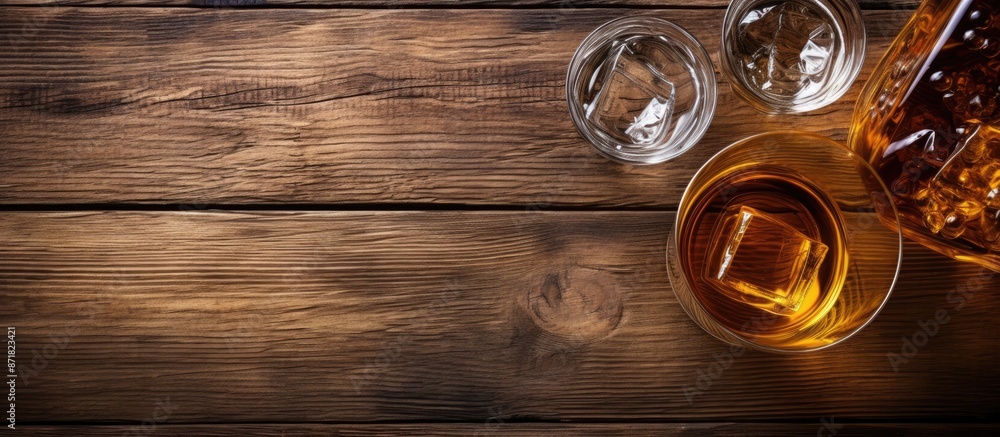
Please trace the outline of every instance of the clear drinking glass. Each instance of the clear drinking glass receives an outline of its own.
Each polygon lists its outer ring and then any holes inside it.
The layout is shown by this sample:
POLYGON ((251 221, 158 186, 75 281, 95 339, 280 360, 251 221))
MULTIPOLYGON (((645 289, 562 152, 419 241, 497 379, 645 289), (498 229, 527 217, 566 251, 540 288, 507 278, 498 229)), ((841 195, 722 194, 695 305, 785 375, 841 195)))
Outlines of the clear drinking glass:
POLYGON ((733 0, 725 14, 720 52, 722 67, 735 93, 761 111, 771 113, 789 113, 810 111, 827 105, 837 100, 849 89, 859 72, 864 60, 866 37, 864 22, 854 0, 733 0))
POLYGON ((651 164, 666 161, 688 150, 703 136, 713 118, 716 100, 716 82, 713 65, 707 53, 694 37, 681 28, 667 21, 648 17, 626 17, 603 24, 583 40, 571 60, 566 81, 566 93, 570 114, 581 135, 606 157, 619 162, 634 164, 651 164))
POLYGON ((767 351, 790 352, 816 350, 841 342, 863 328, 880 311, 896 281, 901 257, 901 239, 896 212, 888 191, 869 164, 842 145, 811 133, 777 132, 748 137, 720 151, 696 173, 683 195, 667 249, 668 270, 672 286, 683 308, 704 330, 725 341, 767 351))

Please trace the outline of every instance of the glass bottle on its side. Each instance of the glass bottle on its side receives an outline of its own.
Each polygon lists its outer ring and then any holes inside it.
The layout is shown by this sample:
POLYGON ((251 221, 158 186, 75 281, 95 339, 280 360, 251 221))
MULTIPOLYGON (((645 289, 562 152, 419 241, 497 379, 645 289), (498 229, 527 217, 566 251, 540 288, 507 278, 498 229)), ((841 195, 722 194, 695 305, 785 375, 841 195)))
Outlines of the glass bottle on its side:
POLYGON ((960 260, 974 262, 1000 272, 1000 2, 985 0, 925 0, 897 37, 867 83, 855 108, 849 141, 852 149, 871 164, 891 191, 904 235, 932 249, 960 260))

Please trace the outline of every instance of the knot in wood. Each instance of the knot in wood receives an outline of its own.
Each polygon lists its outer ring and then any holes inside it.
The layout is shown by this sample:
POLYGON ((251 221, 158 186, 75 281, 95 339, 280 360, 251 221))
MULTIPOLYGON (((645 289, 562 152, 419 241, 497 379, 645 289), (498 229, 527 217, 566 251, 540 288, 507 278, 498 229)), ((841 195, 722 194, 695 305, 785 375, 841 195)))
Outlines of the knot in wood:
POLYGON ((623 312, 622 298, 619 288, 608 272, 598 269, 573 266, 561 273, 554 273, 546 275, 537 288, 533 289, 528 293, 527 302, 528 312, 534 322, 543 330, 566 338, 578 340, 592 340, 607 336, 617 327, 621 320, 623 312))

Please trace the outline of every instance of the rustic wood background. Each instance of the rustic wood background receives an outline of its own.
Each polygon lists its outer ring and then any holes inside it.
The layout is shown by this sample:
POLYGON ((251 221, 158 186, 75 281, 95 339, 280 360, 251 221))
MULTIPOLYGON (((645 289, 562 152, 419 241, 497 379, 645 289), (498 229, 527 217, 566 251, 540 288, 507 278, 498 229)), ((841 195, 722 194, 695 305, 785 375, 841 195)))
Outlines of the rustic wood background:
POLYGON ((687 318, 672 294, 664 266, 664 248, 681 192, 697 167, 722 147, 750 134, 792 127, 844 140, 859 87, 917 2, 861 0, 870 35, 865 71, 839 103, 807 115, 766 117, 735 97, 721 75, 718 114, 702 143, 677 161, 644 168, 611 163, 598 156, 575 132, 564 101, 564 72, 576 46, 594 27, 617 16, 644 14, 676 21, 703 42, 716 64, 725 0, 517 1, 427 0, 2 0, 0 9, 0 325, 17 327, 17 431, 37 435, 380 435, 389 434, 742 435, 992 434, 1000 407, 1000 277, 908 243, 898 289, 876 321, 847 343, 822 352, 787 357, 751 351, 736 357, 687 318), (951 320, 895 370, 889 359, 939 309, 951 320))

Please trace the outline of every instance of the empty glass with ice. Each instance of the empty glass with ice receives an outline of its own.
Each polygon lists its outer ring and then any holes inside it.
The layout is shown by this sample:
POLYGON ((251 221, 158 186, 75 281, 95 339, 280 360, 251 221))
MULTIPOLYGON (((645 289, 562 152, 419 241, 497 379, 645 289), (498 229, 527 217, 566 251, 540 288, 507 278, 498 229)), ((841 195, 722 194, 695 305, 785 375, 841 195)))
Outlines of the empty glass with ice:
POLYGON ((628 17, 609 22, 597 29, 582 42, 571 61, 567 77, 567 100, 571 116, 582 136, 604 155, 616 161, 635 164, 652 164, 671 159, 692 147, 706 131, 715 112, 716 84, 713 67, 707 53, 692 36, 672 23, 650 17, 628 17))
POLYGON ((735 92, 761 111, 776 113, 803 112, 819 108, 833 102, 845 93, 856 77, 864 60, 865 30, 861 16, 853 0, 734 0, 725 15, 721 52, 722 66, 735 92))

